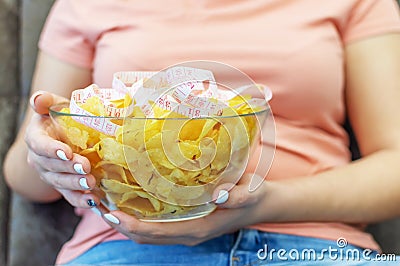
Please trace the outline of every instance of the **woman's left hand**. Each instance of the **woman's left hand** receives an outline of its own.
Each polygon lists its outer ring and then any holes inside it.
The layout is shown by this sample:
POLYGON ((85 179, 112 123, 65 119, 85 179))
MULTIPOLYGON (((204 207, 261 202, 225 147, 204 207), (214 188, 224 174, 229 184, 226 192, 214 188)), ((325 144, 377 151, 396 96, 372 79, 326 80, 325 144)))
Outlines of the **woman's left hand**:
MULTIPOLYGON (((103 215, 105 221, 117 230, 131 239, 138 243, 155 244, 180 244, 192 246, 221 235, 227 233, 233 232, 243 227, 257 223, 261 221, 262 212, 260 207, 266 196, 265 191, 265 183, 257 176, 254 177, 263 183, 258 189, 251 191, 249 187, 254 180, 253 174, 245 174, 240 180, 229 192, 229 199, 224 203, 218 204, 218 208, 213 212, 207 216, 200 218, 186 221, 161 223, 157 222, 144 222, 121 211, 113 211, 103 215)), ((215 190, 216 196, 220 195, 219 199, 221 200, 226 192, 222 192, 232 185, 225 184, 220 186, 215 190)))

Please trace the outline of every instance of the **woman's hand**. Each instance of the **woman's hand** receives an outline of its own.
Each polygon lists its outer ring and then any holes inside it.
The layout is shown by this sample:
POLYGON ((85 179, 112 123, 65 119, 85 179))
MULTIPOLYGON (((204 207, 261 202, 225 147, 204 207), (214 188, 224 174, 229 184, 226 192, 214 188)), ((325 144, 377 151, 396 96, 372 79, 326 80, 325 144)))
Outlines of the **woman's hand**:
POLYGON ((31 106, 35 111, 27 127, 25 135, 25 141, 28 147, 28 152, 27 156, 28 164, 37 171, 42 181, 53 187, 63 195, 66 200, 70 202, 73 206, 86 208, 94 206, 99 203, 99 199, 89 191, 95 186, 96 181, 94 177, 89 174, 91 170, 89 161, 84 157, 77 154, 73 153, 70 147, 62 142, 57 140, 57 134, 48 113, 48 109, 51 105, 67 101, 65 98, 45 92, 39 91, 32 96, 30 100, 31 106))
POLYGON ((187 221, 161 223, 143 222, 131 216, 120 211, 114 211, 104 214, 104 218, 111 226, 131 239, 139 243, 158 244, 174 244, 195 245, 223 234, 235 231, 246 226, 260 222, 263 198, 266 197, 264 184, 254 191, 250 192, 249 187, 252 178, 252 174, 246 174, 241 178, 240 182, 231 189, 227 198, 227 188, 232 186, 228 184, 219 186, 215 191, 215 198, 217 203, 226 200, 225 203, 218 204, 218 208, 212 213, 204 217, 187 221))

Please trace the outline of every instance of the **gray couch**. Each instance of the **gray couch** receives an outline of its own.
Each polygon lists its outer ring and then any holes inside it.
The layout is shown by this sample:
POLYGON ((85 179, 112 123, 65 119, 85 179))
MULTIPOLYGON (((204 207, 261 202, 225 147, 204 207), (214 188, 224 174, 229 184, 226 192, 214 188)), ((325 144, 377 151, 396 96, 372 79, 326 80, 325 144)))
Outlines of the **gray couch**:
MULTIPOLYGON (((13 139, 19 118, 18 112, 22 112, 29 94, 29 89, 37 48, 36 44, 41 27, 53 0, 2 0, 0 4, 0 37, 0 59, 0 120, 2 124, 2 130, 0 130, 0 167, 5 153, 13 139)), ((51 265, 62 243, 70 237, 79 219, 73 212, 72 207, 62 200, 52 204, 33 204, 8 191, 2 177, 0 180, 0 265, 19 266, 26 266, 51 265)), ((400 218, 373 225, 368 228, 374 235, 383 248, 384 252, 400 254, 400 218)))

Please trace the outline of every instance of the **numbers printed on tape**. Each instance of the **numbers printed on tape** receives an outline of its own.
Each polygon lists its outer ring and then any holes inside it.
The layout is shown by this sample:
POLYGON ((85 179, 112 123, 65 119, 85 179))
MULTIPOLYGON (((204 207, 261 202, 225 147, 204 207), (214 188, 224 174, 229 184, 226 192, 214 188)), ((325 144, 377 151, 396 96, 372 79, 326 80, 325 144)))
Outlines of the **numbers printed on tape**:
MULTIPOLYGON (((115 72, 111 88, 100 89, 97 85, 93 84, 84 89, 76 90, 72 93, 70 105, 71 113, 81 115, 73 118, 77 121, 108 135, 114 135, 119 126, 113 123, 108 119, 96 118, 96 116, 87 111, 83 110, 79 105, 85 103, 90 97, 97 96, 102 102, 107 116, 116 118, 128 116, 133 112, 134 106, 139 106, 146 117, 154 117, 153 106, 154 105, 168 111, 172 111, 190 118, 213 116, 220 116, 224 107, 226 107, 226 102, 238 95, 249 86, 244 86, 233 91, 225 90, 219 90, 212 72, 207 70, 187 67, 172 67, 163 72, 115 72), (117 100, 123 100, 127 93, 132 97, 132 102, 129 106, 122 108, 117 108, 110 101, 117 100)), ((266 95, 266 99, 252 99, 253 104, 261 104, 269 100, 266 95)), ((270 94, 269 89, 266 93, 270 94)))

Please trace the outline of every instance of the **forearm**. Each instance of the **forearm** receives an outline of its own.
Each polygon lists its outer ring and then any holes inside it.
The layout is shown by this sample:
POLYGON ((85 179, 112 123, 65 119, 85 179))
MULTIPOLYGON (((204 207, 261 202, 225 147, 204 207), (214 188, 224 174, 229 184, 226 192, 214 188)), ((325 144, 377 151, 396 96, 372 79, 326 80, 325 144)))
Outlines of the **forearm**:
POLYGON ((21 140, 17 140, 8 152, 8 153, 4 162, 4 171, 5 179, 10 188, 27 199, 38 202, 49 202, 57 200, 61 198, 61 194, 56 190, 42 181, 36 171, 27 164, 27 148, 25 143, 21 140))
POLYGON ((263 214, 261 221, 276 222, 315 221, 338 221, 351 223, 364 222, 374 222, 394 217, 400 215, 400 166, 399 162, 400 150, 384 150, 373 154, 345 166, 327 171, 308 177, 302 177, 279 181, 266 181, 263 187, 267 196, 261 205, 259 212, 263 214))
MULTIPOLYGON (((52 187, 43 182, 35 170, 28 165, 27 158, 28 148, 24 140, 24 133, 29 123, 34 112, 28 107, 27 112, 16 141, 8 152, 4 165, 4 172, 7 182, 11 188, 25 197, 35 201, 44 202, 54 201, 62 196, 52 187)), ((71 92, 74 88, 82 88, 91 83, 91 73, 90 69, 84 69, 61 61, 46 54, 39 51, 34 77, 32 81, 32 93, 40 89, 51 92, 55 95, 69 99, 71 92)))

